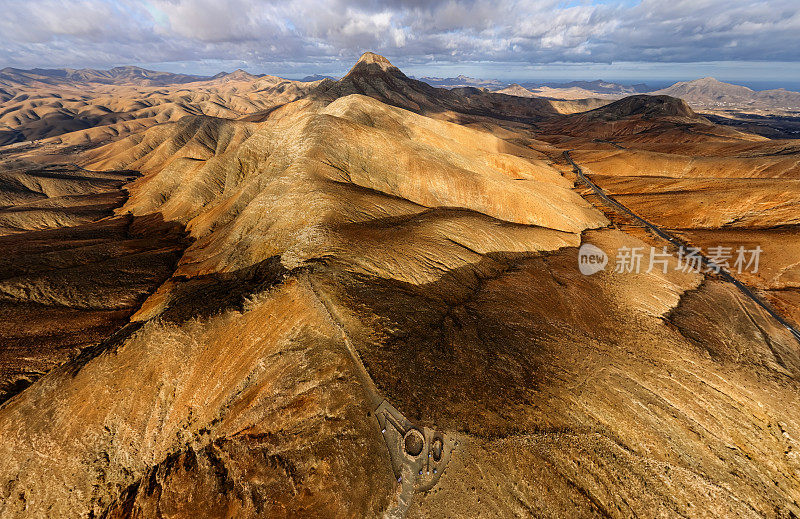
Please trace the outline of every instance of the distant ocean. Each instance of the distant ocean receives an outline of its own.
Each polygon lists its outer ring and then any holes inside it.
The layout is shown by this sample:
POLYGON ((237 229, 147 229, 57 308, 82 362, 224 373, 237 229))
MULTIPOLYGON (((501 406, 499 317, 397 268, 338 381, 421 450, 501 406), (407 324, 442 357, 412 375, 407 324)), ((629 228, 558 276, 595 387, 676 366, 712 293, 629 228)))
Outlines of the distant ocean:
POLYGON ((794 81, 751 81, 741 80, 739 81, 728 81, 731 83, 743 85, 755 90, 763 90, 783 88, 800 93, 800 82, 794 81))

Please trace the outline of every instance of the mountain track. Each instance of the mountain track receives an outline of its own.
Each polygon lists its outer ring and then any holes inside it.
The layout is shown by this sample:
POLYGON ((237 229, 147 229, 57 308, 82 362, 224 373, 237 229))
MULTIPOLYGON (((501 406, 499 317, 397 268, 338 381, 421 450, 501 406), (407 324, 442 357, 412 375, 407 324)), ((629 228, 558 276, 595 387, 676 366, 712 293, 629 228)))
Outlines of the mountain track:
MULTIPOLYGON (((565 150, 563 154, 565 158, 573 168, 574 172, 582 182, 592 189, 594 193, 609 205, 620 211, 674 246, 680 248, 688 248, 688 245, 660 227, 636 214, 612 196, 606 193, 602 188, 586 177, 581 167, 570 156, 570 150, 565 150)), ((728 271, 717 265, 701 252, 697 252, 703 264, 717 271, 720 277, 736 286, 744 295, 763 309, 781 325, 789 331, 800 344, 800 332, 780 315, 765 301, 756 295, 752 289, 737 279, 728 271)))

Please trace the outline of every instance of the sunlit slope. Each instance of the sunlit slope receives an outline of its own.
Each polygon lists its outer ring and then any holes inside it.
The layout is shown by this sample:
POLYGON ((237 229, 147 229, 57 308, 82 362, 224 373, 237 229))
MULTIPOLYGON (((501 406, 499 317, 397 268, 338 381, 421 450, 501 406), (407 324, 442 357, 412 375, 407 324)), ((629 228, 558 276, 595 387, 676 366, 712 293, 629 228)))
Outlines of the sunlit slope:
POLYGON ((0 110, 0 145, 21 141, 55 138, 66 144, 77 145, 95 144, 127 135, 159 123, 175 121, 190 115, 202 115, 234 119, 267 111, 302 97, 318 86, 319 82, 304 83, 271 76, 260 77, 234 73, 216 79, 154 86, 135 84, 110 85, 101 83, 23 84, 10 83, 6 88, 7 95, 0 110))
MULTIPOLYGON (((800 248, 796 247, 800 210, 800 146, 796 140, 768 140, 740 132, 720 132, 718 127, 691 113, 691 108, 673 103, 669 113, 683 113, 680 117, 645 117, 630 103, 627 108, 620 103, 612 114, 603 112, 617 103, 591 113, 564 118, 592 122, 591 132, 573 130, 570 137, 554 135, 546 139, 572 148, 571 155, 597 184, 634 212, 658 225, 670 229, 689 245, 707 250, 714 248, 731 251, 744 247, 749 250, 761 249, 758 267, 736 273, 740 279, 755 288, 791 322, 800 323, 800 248), (681 131, 686 137, 671 137, 674 131, 681 131)), ((735 256, 728 261, 733 266, 735 256)))
MULTIPOLYGON (((714 128, 688 114, 662 113, 634 99, 615 120, 592 121, 588 132, 542 134, 526 123, 514 130, 512 113, 462 126, 431 117, 395 106, 410 97, 403 84, 385 93, 387 62, 367 55, 362 92, 300 100, 243 121, 197 115, 154 127, 80 156, 81 166, 93 170, 135 170, 140 172, 116 218, 159 218, 186 228, 191 241, 168 280, 142 303, 125 333, 50 372, 0 408, 0 515, 231 517, 375 517, 396 504, 401 487, 348 347, 355 348, 377 390, 411 421, 440 429, 460 441, 435 489, 411 497, 407 517, 681 517, 785 517, 799 514, 800 351, 794 338, 734 287, 711 276, 667 270, 582 275, 577 267, 578 246, 589 242, 612 254, 621 247, 650 247, 626 227, 609 228, 609 219, 575 191, 569 170, 557 168, 563 149, 619 150, 611 144, 594 142, 596 127, 624 120, 632 139, 652 146, 659 136, 690 134, 686 141, 700 142, 696 128, 714 128)), ((712 132, 701 141, 746 142, 712 132)))
MULTIPOLYGON (((89 163, 90 168, 139 169, 146 175, 130 187, 132 197, 122 209, 137 214, 155 211, 186 224, 198 242, 188 250, 179 272, 184 274, 234 270, 288 251, 293 264, 336 254, 344 245, 337 226, 419 214, 438 208, 466 210, 491 228, 501 222, 528 226, 532 235, 544 229, 574 244, 583 228, 602 226, 606 219, 570 190, 571 185, 531 150, 517 147, 492 135, 420 116, 356 94, 338 100, 319 111, 303 111, 280 119, 274 124, 255 124, 208 119, 185 120, 172 127, 159 127, 99 150, 89 163)), ((530 248, 531 243, 518 236, 506 246, 507 250, 530 248)))
POLYGON ((594 109, 543 122, 541 126, 542 132, 563 138, 567 136, 585 139, 617 140, 623 139, 630 143, 670 143, 674 145, 681 145, 707 141, 711 139, 723 141, 766 141, 766 138, 738 131, 712 123, 696 113, 682 99, 666 96, 633 95, 594 109))

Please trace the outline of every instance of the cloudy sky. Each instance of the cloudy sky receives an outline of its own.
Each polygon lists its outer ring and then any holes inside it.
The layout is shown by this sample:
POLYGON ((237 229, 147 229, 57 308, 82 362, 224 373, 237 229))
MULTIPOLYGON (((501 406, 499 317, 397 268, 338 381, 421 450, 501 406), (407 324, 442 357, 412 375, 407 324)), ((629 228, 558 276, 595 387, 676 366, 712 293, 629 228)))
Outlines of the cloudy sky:
POLYGON ((365 49, 381 53, 410 74, 447 76, 459 73, 505 79, 627 78, 634 79, 689 79, 712 74, 724 79, 800 82, 800 0, 396 0, 3 0, 0 9, 0 67, 106 67, 135 64, 163 70, 208 74, 237 68, 294 77, 315 73, 342 74, 365 49))

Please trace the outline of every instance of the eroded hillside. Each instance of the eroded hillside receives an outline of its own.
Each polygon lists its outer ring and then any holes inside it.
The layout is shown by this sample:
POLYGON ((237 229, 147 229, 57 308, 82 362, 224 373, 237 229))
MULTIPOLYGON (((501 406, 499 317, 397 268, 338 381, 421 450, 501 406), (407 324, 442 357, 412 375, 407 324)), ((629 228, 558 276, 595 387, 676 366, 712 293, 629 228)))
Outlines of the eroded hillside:
MULTIPOLYGON (((49 247, 86 228, 149 221, 145 229, 175 232, 162 247, 176 258, 163 279, 136 292, 141 296, 125 316, 76 355, 61 356, 52 369, 0 406, 0 516, 137 517, 504 517, 521 516, 574 517, 789 517, 800 514, 800 412, 800 349, 793 335, 736 287, 713 273, 679 272, 672 256, 664 271, 580 273, 577 248, 588 242, 606 251, 663 244, 581 187, 562 155, 567 149, 597 182, 644 215, 695 243, 707 232, 779 232, 758 239, 774 246, 761 276, 745 279, 766 294, 798 286, 792 272, 798 149, 790 142, 770 141, 713 125, 674 98, 631 98, 588 113, 563 116, 549 104, 517 104, 511 113, 502 94, 453 92, 450 98, 412 82, 380 56, 366 55, 347 77, 250 118, 198 115, 155 126, 75 156, 71 179, 56 177, 46 193, 42 171, 29 166, 6 175, 20 187, 2 218, 10 239, 37 236, 49 247), (74 215, 73 196, 97 196, 93 211, 74 215), (105 185, 134 171, 137 178, 105 185)), ((89 292, 98 298, 112 288, 84 257, 72 255, 85 287, 28 269, 0 283, 8 296, 72 308, 89 292)), ((109 241, 144 262, 105 269, 140 279, 152 259, 120 238, 109 241)), ((11 255, 45 267, 65 260, 44 250, 11 255)), ((787 297, 779 310, 790 317, 798 306, 787 297)), ((150 237, 138 244, 160 250, 150 237)))
POLYGON ((53 78, 14 74, 0 75, 3 107, 0 111, 0 145, 41 140, 69 145, 94 145, 134 133, 160 123, 177 121, 187 115, 202 115, 234 119, 269 111, 282 104, 296 100, 320 85, 320 81, 307 83, 287 80, 273 76, 254 76, 237 72, 209 79, 180 76, 156 80, 132 80, 126 76, 107 78, 94 75, 62 78, 53 78))

